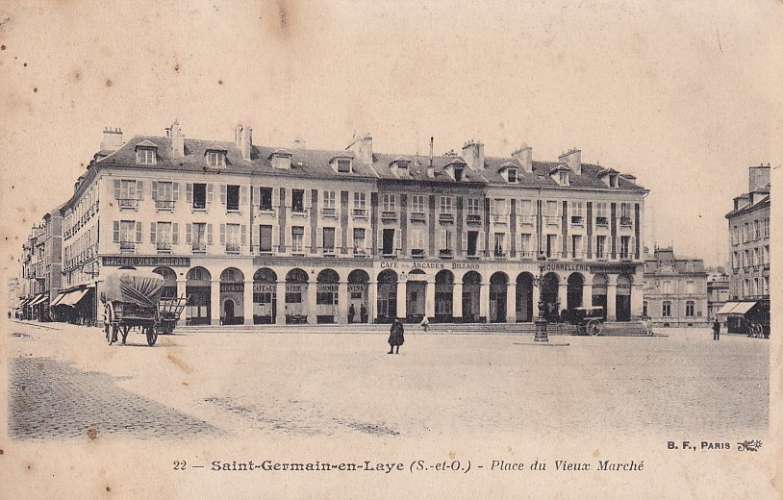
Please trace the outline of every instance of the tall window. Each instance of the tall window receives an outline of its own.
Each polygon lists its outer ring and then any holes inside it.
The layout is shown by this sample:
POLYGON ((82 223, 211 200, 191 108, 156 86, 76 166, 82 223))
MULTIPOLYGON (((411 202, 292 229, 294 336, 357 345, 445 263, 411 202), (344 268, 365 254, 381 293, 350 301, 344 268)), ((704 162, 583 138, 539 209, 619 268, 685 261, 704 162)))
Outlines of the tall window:
POLYGON ((298 189, 294 189, 292 192, 292 212, 297 213, 304 213, 304 190, 298 189))
POLYGON ((151 231, 155 231, 155 227, 157 234, 152 237, 157 240, 157 250, 170 250, 172 243, 172 224, 169 222, 159 222, 156 224, 151 224, 151 231))
POLYGON ((205 209, 207 200, 207 185, 202 183, 194 183, 193 186, 193 202, 192 209, 205 209))
POLYGON ((424 251, 424 231, 420 229, 412 229, 409 234, 409 238, 411 253, 412 256, 423 256, 425 252, 424 251))
POLYGON ((117 199, 124 200, 134 200, 138 199, 137 195, 136 184, 136 180, 121 180, 120 183, 119 198, 117 199))
POLYGON ((383 194, 383 211, 396 211, 396 199, 395 195, 391 194, 383 194))
POLYGON ((628 259, 630 255, 630 236, 621 236, 620 255, 620 259, 628 259))
POLYGON ((226 224, 226 251, 232 253, 238 253, 240 250, 240 224, 226 224))
POLYGON ((671 317, 671 302, 669 301, 664 301, 662 304, 662 316, 665 317, 671 317))
POLYGON ((440 212, 446 214, 452 213, 453 207, 453 201, 452 197, 448 196, 440 196, 440 212))
POLYGON ((324 254, 333 254, 335 250, 335 228, 331 227, 324 227, 322 235, 323 241, 323 250, 324 254))
POLYGON ((353 242, 354 254, 364 254, 366 247, 366 237, 364 228, 353 228, 353 242))
POLYGON ((453 253, 453 233, 450 229, 443 230, 443 235, 441 251, 442 253, 450 255, 453 253))
POLYGON ((292 238, 291 251, 294 253, 303 253, 303 247, 304 227, 300 226, 292 226, 292 238))
POLYGON ((531 234, 527 233, 523 233, 521 236, 520 251, 522 256, 531 256, 531 234))
POLYGON ((478 255, 478 241, 479 231, 468 231, 467 236, 467 255, 470 257, 474 257, 478 255))
POLYGON ((336 191, 323 191, 323 208, 327 211, 334 213, 336 206, 336 191))
POLYGON ((582 225, 584 222, 583 206, 583 202, 579 201, 571 202, 571 223, 574 225, 582 225))
POLYGON ((236 185, 228 185, 226 189, 226 209, 230 211, 238 211, 240 203, 240 186, 236 185))
POLYGON ((259 209, 266 211, 272 210, 272 200, 273 192, 272 188, 261 187, 259 190, 259 209))
POLYGON ((631 213, 631 204, 625 202, 620 204, 620 224, 625 226, 629 226, 632 224, 631 213))
POLYGON ((524 224, 533 224, 533 219, 532 200, 524 200, 519 200, 520 222, 524 224))
POLYGON ((686 308, 685 313, 687 317, 691 317, 695 316, 695 302, 690 300, 686 302, 686 308))
POLYGON ((596 208, 596 225, 601 226, 608 226, 607 206, 607 202, 599 202, 595 204, 596 208))
POLYGON ((153 182, 153 194, 157 209, 162 210, 170 210, 174 208, 174 201, 176 200, 179 185, 171 182, 157 181, 159 182, 153 182))
POLYGON ((501 257, 505 256, 504 243, 505 233, 499 232, 494 234, 494 255, 497 257, 501 257))
POLYGON ((572 256, 575 258, 582 258, 582 235, 572 235, 572 256))
POLYGON ((260 252, 271 253, 272 251, 272 231, 273 229, 271 225, 260 225, 259 228, 259 248, 260 252))
POLYGON ((119 241, 122 247, 123 244, 132 246, 137 240, 137 233, 136 229, 137 225, 135 221, 121 220, 119 226, 119 241))
POLYGON ((467 198, 467 213, 471 215, 479 215, 481 212, 480 199, 474 198, 467 198))
POLYGON ((552 225, 556 225, 559 223, 558 210, 558 201, 547 201, 545 208, 545 220, 546 224, 552 225))
POLYGON ((507 212, 507 201, 504 199, 492 199, 492 213, 494 221, 498 221, 503 218, 504 218, 507 212))
POLYGON ((354 192, 353 201, 353 210, 354 216, 366 216, 366 192, 354 192))
POLYGON ((600 259, 606 258, 606 236, 602 235, 598 235, 596 238, 596 257, 600 259))
POLYGON ((672 292, 672 282, 667 280, 662 282, 662 293, 667 294, 673 293, 672 292))
POLYGON ((546 237, 546 254, 547 258, 555 257, 559 255, 557 251, 557 235, 549 234, 546 237))
POLYGON ((206 252, 207 238, 207 223, 195 223, 191 225, 191 248, 194 253, 202 253, 206 252))
POLYGON ((424 212, 425 208, 424 201, 425 197, 422 195, 412 195, 411 200, 411 210, 414 212, 424 212))

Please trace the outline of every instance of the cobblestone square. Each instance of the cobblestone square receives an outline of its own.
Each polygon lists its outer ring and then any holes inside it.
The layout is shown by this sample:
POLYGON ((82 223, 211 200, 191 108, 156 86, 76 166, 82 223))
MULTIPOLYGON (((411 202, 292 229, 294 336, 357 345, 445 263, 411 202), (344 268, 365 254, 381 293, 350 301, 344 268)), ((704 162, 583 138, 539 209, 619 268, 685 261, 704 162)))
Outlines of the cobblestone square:
POLYGON ((107 346, 99 329, 59 325, 53 330, 14 324, 10 337, 10 435, 19 438, 73 438, 94 429, 105 434, 123 433, 138 437, 193 438, 218 435, 311 436, 361 436, 414 439, 458 432, 477 436, 494 433, 526 434, 544 432, 578 436, 587 432, 640 433, 720 433, 765 432, 768 424, 768 342, 739 336, 724 336, 716 343, 707 329, 662 330, 667 336, 648 338, 557 337, 570 346, 532 346, 528 335, 425 335, 410 329, 399 355, 387 355, 386 336, 378 333, 330 334, 278 329, 266 334, 201 332, 162 336, 155 348, 146 347, 143 336, 131 334, 128 346, 107 346))

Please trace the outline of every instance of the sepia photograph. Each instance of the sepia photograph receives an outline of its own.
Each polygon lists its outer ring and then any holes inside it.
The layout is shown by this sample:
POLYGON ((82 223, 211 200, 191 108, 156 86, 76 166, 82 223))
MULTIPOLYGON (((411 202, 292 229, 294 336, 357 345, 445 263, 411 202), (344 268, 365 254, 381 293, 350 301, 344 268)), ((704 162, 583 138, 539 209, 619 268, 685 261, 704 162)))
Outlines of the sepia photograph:
POLYGON ((469 1, 266 0, 234 2, 184 1, 9 0, 0 3, 0 184, 3 325, 0 332, 0 493, 1 498, 766 498, 781 498, 780 336, 778 267, 781 220, 770 203, 783 159, 783 2, 771 0, 736 2, 469 1))

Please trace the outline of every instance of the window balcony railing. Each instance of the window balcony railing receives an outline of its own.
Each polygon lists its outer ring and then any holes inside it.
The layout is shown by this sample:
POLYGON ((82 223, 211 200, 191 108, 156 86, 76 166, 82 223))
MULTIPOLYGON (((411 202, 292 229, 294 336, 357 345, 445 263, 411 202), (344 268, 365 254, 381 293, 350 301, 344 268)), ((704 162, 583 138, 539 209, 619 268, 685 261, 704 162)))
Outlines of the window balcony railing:
POLYGON ((498 214, 491 214, 491 222, 495 224, 506 224, 508 218, 504 215, 498 214))
POLYGON ((560 221, 560 217, 556 215, 548 215, 544 216, 545 223, 548 225, 558 225, 560 221))
POLYGON ((578 226, 582 226, 584 223, 584 219, 582 216, 578 216, 574 215, 576 216, 571 216, 571 225, 578 226))
POLYGON ((158 253, 171 253, 172 249, 172 244, 169 242, 159 242, 161 241, 157 242, 156 246, 158 253))
POLYGON ((507 256, 505 251, 501 249, 495 249, 493 252, 494 257, 499 258, 504 258, 507 256))
POLYGON ((305 208, 302 206, 294 206, 296 207, 291 207, 291 213, 294 215, 304 216, 306 213, 305 208))
POLYGON ((453 224, 454 222, 454 214, 452 213, 440 213, 439 216, 439 222, 443 224, 453 224))
POLYGON ((335 256, 336 251, 334 247, 324 247, 322 250, 323 255, 326 256, 331 257, 335 256))
POLYGON ((621 251, 619 254, 619 258, 622 260, 630 260, 630 252, 626 251, 621 251))
POLYGON ((481 215, 479 214, 474 214, 476 213, 471 214, 469 213, 466 217, 466 224, 469 225, 473 226, 480 225, 481 223, 481 215))
POLYGON ((603 216, 599 216, 597 217, 596 218, 596 225, 599 226, 608 226, 608 217, 603 216))
POLYGON ((228 243, 230 244, 226 244, 225 248, 227 254, 239 254, 240 252, 240 246, 237 244, 228 243))
POLYGON ((527 214, 523 214, 519 216, 519 223, 523 225, 530 225, 534 224, 534 217, 531 215, 527 214))
POLYGON ((447 249, 440 249, 439 252, 439 257, 445 259, 449 259, 453 258, 454 253, 453 249, 445 248, 447 249))
POLYGON ((410 252, 411 258, 423 258, 425 257, 425 253, 424 249, 411 249, 410 252))
POLYGON ((576 260, 580 260, 584 259, 585 255, 584 252, 580 251, 573 251, 572 254, 572 258, 576 260))
POLYGON ((423 212, 417 211, 415 212, 411 212, 410 217, 411 224, 412 223, 426 223, 426 214, 423 212))
POLYGON ((134 199, 117 199, 118 205, 120 209, 134 210, 138 209, 138 201, 140 200, 134 199))
POLYGON ((367 209, 365 208, 353 208, 351 213, 353 218, 367 218, 367 209))
POLYGON ((207 249, 206 244, 204 243, 196 243, 192 244, 192 253, 195 254, 205 254, 207 249))
POLYGON ((396 222, 397 220, 397 212, 392 210, 385 210, 381 212, 381 220, 384 222, 396 222))
POLYGON ((631 217, 627 216, 621 216, 620 219, 620 225, 623 226, 632 226, 632 222, 631 217))
POLYGON ((469 259, 477 259, 480 257, 479 253, 475 250, 472 252, 469 251, 469 249, 466 253, 466 257, 469 259))
POLYGON ((354 247, 356 248, 353 248, 353 256, 356 258, 366 258, 368 257, 368 253, 365 248, 358 247, 354 247))
POLYGON ((333 218, 336 217, 336 208, 334 207, 322 207, 321 210, 321 216, 324 217, 329 217, 333 218))
POLYGON ((382 257, 387 258, 393 258, 397 257, 397 249, 381 248, 377 250, 379 251, 378 252, 382 257))
POLYGON ((163 211, 174 211, 175 207, 175 201, 171 200, 155 200, 156 210, 163 211))
POLYGON ((120 251, 123 253, 133 253, 135 250, 135 242, 129 241, 121 241, 119 245, 120 247, 120 251))
POLYGON ((531 258, 535 257, 535 253, 534 251, 526 250, 520 250, 518 253, 521 258, 531 258))

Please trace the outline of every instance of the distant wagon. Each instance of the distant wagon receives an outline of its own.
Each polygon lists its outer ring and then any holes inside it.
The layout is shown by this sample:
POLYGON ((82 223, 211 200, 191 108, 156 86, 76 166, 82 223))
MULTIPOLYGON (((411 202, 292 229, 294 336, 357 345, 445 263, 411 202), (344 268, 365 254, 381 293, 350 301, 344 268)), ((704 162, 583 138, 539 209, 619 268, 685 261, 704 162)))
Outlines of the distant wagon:
POLYGON ((569 310, 563 314, 563 319, 568 323, 576 325, 577 329, 577 335, 601 335, 602 331, 602 327, 604 320, 604 313, 602 307, 579 307, 569 310))
POLYGON ((118 340, 118 334, 121 334, 122 344, 126 343, 127 336, 131 329, 138 328, 139 332, 145 334, 149 347, 155 344, 159 333, 171 333, 184 308, 185 298, 160 300, 164 281, 159 274, 126 269, 109 274, 101 288, 100 297, 104 307, 104 328, 107 341, 110 345, 118 340))

